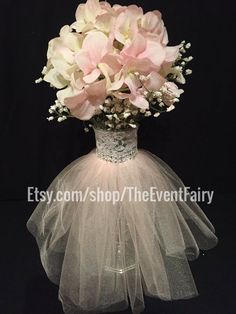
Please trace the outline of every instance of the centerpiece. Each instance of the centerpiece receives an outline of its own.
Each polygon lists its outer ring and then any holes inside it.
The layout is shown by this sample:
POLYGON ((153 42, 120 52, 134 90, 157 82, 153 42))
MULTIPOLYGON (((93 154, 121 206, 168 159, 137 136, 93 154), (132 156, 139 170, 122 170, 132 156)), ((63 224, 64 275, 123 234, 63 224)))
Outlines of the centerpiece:
POLYGON ((56 177, 48 188, 48 192, 59 193, 78 191, 85 197, 77 201, 54 198, 52 202, 40 201, 27 223, 28 230, 35 236, 39 247, 42 264, 50 280, 59 285, 59 297, 65 313, 70 314, 74 313, 116 311, 123 310, 129 305, 134 313, 140 313, 144 308, 144 294, 166 300, 189 298, 198 295, 188 262, 198 257, 200 249, 206 250, 215 246, 217 242, 214 228, 200 207, 189 199, 172 201, 160 200, 135 200, 130 197, 130 190, 135 189, 141 192, 153 187, 160 191, 177 191, 184 186, 181 180, 162 160, 148 152, 137 148, 137 130, 142 118, 153 116, 157 118, 161 114, 173 110, 183 92, 177 85, 185 83, 185 77, 192 73, 187 64, 193 59, 187 53, 191 45, 183 41, 177 46, 168 46, 168 35, 160 12, 156 10, 151 12, 144 13, 142 8, 135 5, 124 6, 114 5, 96 0, 90 0, 79 5, 76 12, 76 21, 61 28, 59 37, 52 39, 49 43, 47 55, 48 60, 37 83, 45 81, 58 90, 55 104, 50 106, 48 120, 61 122, 72 117, 85 121, 85 131, 94 128, 96 140, 96 149, 71 163, 56 177), (103 191, 118 192, 120 198, 115 202, 94 200, 90 195, 99 188, 103 191))

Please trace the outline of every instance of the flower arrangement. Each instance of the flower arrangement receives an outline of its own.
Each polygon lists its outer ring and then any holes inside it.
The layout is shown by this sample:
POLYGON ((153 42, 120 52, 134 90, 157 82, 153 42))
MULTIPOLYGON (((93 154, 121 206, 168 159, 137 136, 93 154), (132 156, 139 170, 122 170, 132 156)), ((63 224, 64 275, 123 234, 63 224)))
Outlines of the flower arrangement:
POLYGON ((93 125, 101 128, 112 129, 135 128, 142 117, 152 116, 157 117, 164 112, 168 112, 175 108, 175 103, 179 102, 179 98, 183 91, 176 85, 185 83, 185 75, 191 74, 191 70, 187 68, 188 62, 192 60, 192 56, 185 56, 186 51, 190 48, 190 43, 183 42, 176 46, 168 46, 168 35, 160 12, 156 10, 151 12, 144 13, 141 7, 134 5, 125 6, 115 5, 111 6, 108 2, 99 2, 99 0, 88 0, 87 2, 79 5, 76 11, 76 21, 71 25, 66 25, 61 28, 59 37, 52 39, 49 43, 47 54, 47 65, 43 68, 42 75, 36 82, 46 81, 53 87, 58 89, 55 104, 50 107, 49 112, 51 116, 46 119, 50 120, 56 119, 59 123, 71 116, 89 122, 89 126, 93 125))

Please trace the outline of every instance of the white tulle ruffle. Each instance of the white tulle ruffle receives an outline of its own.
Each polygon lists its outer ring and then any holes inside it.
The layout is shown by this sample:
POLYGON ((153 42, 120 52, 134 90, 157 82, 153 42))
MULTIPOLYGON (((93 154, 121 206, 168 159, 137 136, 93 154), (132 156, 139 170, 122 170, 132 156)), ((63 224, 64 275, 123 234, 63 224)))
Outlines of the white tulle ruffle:
MULTIPOLYGON (((90 200, 78 202, 61 201, 48 204, 40 202, 27 223, 27 227, 37 240, 43 266, 50 280, 59 285, 59 296, 66 314, 86 313, 90 312, 95 313, 124 310, 130 303, 133 313, 140 313, 144 308, 144 294, 166 300, 190 298, 198 294, 188 262, 197 258, 199 254, 199 249, 206 250, 215 246, 217 242, 213 226, 197 204, 189 201, 183 202, 131 202, 125 197, 123 201, 115 204, 106 201, 102 202, 94 202, 90 200)), ((159 158, 144 150, 139 150, 135 158, 122 163, 112 163, 98 158, 94 150, 88 154, 74 161, 59 174, 49 187, 48 191, 80 191, 85 192, 87 188, 91 190, 99 188, 104 191, 122 191, 125 186, 135 186, 140 190, 146 190, 150 187, 155 187, 159 190, 177 190, 184 185, 174 172, 159 158)))

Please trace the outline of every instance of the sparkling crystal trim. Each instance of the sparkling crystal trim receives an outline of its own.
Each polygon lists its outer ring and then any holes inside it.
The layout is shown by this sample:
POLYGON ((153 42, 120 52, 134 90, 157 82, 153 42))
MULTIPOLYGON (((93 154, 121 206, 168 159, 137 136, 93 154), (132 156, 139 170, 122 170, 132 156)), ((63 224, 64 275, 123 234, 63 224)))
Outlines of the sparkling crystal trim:
POLYGON ((119 131, 112 131, 100 129, 95 129, 94 127, 96 142, 96 153, 98 157, 107 161, 115 163, 120 163, 134 158, 137 153, 137 129, 131 129, 119 131))

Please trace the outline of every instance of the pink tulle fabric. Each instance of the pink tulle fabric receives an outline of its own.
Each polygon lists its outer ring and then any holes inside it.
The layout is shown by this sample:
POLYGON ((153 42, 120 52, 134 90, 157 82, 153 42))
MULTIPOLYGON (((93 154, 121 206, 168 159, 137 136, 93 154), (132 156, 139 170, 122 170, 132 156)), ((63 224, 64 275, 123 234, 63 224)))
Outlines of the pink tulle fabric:
MULTIPOLYGON (((39 247, 42 264, 50 280, 59 286, 59 298, 66 314, 87 313, 96 313, 122 310, 130 306, 134 314, 144 310, 144 294, 166 300, 184 299, 195 297, 198 293, 188 262, 197 258, 200 249, 207 250, 217 245, 217 239, 214 228, 204 213, 197 204, 190 201, 182 202, 130 202, 126 197, 122 202, 113 203, 109 202, 94 202, 90 200, 78 202, 61 201, 48 204, 40 202, 27 223, 27 227, 36 239, 39 247)), ((141 190, 146 190, 153 185, 159 190, 177 190, 184 185, 175 173, 159 158, 144 150, 139 150, 135 158, 121 163, 114 163, 98 158, 94 149, 88 154, 76 160, 66 167, 54 180, 47 191, 86 191, 87 187, 96 190, 98 186, 101 190, 122 191, 125 186, 135 186, 141 190)))

